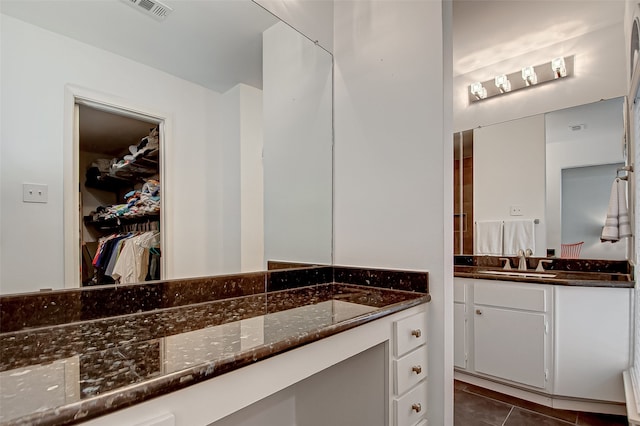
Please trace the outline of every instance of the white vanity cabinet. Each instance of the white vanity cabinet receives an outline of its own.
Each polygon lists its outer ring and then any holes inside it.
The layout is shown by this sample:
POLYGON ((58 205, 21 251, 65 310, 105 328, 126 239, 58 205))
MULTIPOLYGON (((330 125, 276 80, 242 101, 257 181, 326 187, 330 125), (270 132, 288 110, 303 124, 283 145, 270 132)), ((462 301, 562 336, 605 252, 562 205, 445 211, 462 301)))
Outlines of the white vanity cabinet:
POLYGON ((580 287, 556 286, 555 293, 555 381, 553 393, 557 395, 605 401, 625 402, 622 373, 629 366, 629 353, 632 289, 624 288, 580 287))
POLYGON ((547 389, 548 379, 552 355, 552 342, 550 333, 552 290, 551 286, 503 281, 475 281, 473 293, 473 317, 474 366, 475 372, 538 389, 547 389))
POLYGON ((556 408, 617 414, 624 414, 624 391, 622 372, 628 368, 631 336, 630 315, 632 307, 632 289, 619 287, 560 285, 468 278, 454 278, 454 353, 455 377, 460 380, 556 408))

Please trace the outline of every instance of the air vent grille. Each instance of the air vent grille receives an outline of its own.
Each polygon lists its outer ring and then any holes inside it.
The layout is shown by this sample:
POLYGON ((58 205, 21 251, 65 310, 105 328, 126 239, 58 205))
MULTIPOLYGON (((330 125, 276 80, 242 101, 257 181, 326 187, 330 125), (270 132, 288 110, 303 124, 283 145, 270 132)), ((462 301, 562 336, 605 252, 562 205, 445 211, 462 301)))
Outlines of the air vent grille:
POLYGON ((137 10, 159 21, 163 20, 174 10, 157 0, 122 0, 133 7, 137 10))

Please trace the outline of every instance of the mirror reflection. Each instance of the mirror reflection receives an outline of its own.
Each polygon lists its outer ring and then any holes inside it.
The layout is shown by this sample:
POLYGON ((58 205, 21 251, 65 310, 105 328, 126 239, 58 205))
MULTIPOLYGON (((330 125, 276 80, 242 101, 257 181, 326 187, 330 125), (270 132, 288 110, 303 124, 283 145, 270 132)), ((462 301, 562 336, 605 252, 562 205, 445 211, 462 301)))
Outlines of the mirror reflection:
POLYGON ((331 264, 332 251, 332 55, 250 0, 162 1, 173 10, 161 19, 120 0, 93 2, 53 1, 49 2, 1 1, 2 108, 2 180, 0 276, 0 293, 17 293, 118 281, 125 282, 225 274, 267 269, 269 262, 331 264), (125 252, 126 243, 111 244, 108 256, 99 257, 103 239, 142 237, 125 252), (144 252, 142 256, 119 259, 135 248, 144 252))
POLYGON ((530 221, 534 224, 529 244, 535 257, 566 256, 569 245, 581 242, 578 257, 596 259, 626 259, 628 240, 623 239, 615 243, 601 241, 614 181, 626 174, 619 170, 625 162, 624 98, 621 97, 481 127, 454 135, 455 187, 455 254, 492 254, 479 251, 476 223, 530 221))

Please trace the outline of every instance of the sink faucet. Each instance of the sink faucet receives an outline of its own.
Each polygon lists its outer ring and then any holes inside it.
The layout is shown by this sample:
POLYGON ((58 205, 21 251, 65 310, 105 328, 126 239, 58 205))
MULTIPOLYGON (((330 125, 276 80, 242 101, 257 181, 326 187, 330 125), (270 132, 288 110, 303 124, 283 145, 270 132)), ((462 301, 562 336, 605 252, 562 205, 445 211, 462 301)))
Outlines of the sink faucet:
POLYGON ((527 264, 527 256, 530 256, 532 253, 531 249, 527 249, 526 251, 520 250, 518 250, 519 263, 518 264, 518 270, 524 270, 526 271, 528 269, 527 264))

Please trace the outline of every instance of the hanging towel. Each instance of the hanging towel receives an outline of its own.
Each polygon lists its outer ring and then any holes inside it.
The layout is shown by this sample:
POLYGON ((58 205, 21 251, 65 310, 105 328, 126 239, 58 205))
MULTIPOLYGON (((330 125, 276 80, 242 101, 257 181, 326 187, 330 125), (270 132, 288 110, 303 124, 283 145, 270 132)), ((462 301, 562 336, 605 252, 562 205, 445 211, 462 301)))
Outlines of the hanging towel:
POLYGON ((479 255, 502 255, 503 223, 502 221, 477 221, 475 224, 475 247, 474 254, 479 255))
POLYGON ((626 182, 620 179, 616 178, 612 186, 605 224, 602 231, 601 238, 601 242, 616 242, 623 238, 631 236, 631 230, 629 217, 626 198, 626 182))
POLYGON ((525 251, 529 248, 535 255, 535 223, 533 219, 528 220, 524 220, 504 221, 504 255, 509 256, 517 255, 519 250, 525 251))

